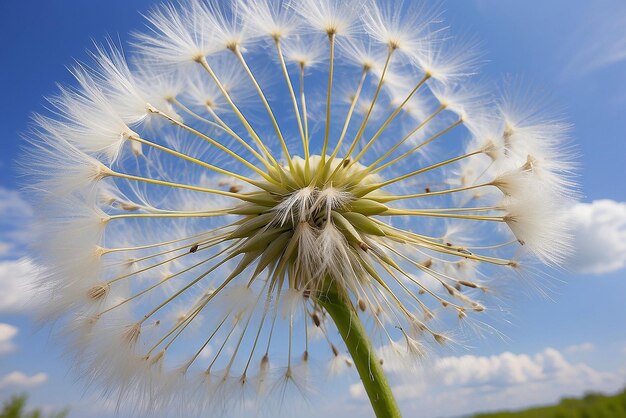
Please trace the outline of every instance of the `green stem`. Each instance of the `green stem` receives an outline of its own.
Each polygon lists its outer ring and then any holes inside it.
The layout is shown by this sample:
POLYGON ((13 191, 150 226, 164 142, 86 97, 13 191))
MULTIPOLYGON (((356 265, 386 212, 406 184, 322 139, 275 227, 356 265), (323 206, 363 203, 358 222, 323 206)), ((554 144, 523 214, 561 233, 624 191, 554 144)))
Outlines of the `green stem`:
POLYGON ((338 286, 334 280, 327 279, 324 286, 325 291, 320 297, 318 301, 326 310, 333 320, 351 355, 377 418, 396 418, 401 417, 400 411, 394 398, 389 384, 362 323, 357 314, 356 310, 345 291, 338 286))

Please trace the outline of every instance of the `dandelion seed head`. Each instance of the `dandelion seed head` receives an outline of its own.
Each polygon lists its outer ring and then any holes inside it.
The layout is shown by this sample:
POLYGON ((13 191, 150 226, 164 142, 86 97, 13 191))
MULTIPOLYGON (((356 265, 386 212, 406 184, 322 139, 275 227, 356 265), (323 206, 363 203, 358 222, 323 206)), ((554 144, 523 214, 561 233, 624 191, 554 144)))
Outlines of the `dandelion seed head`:
POLYGON ((532 262, 559 266, 569 249, 569 236, 563 210, 576 195, 571 151, 562 152, 568 124, 537 109, 531 95, 517 100, 512 90, 497 101, 470 77, 477 71, 475 55, 467 52, 471 40, 453 46, 437 10, 425 6, 367 1, 306 0, 292 3, 278 0, 218 2, 186 0, 154 8, 146 17, 147 26, 127 49, 108 41, 72 70, 76 83, 49 99, 49 112, 34 116, 22 163, 29 190, 38 208, 40 233, 34 246, 44 300, 43 315, 65 323, 61 336, 72 341, 78 373, 103 386, 104 392, 145 411, 186 403, 190 414, 211 410, 219 415, 259 394, 308 393, 316 375, 350 372, 353 365, 324 306, 330 285, 339 289, 379 344, 383 367, 392 367, 394 356, 415 364, 430 351, 462 343, 465 337, 453 329, 495 310, 491 299, 505 277, 533 271, 532 262))

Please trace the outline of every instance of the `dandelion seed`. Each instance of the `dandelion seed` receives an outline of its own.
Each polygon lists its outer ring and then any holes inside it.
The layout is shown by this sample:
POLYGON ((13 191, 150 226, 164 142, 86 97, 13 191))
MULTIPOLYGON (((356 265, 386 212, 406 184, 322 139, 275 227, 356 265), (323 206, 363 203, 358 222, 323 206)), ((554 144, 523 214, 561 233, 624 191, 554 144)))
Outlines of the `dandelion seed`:
MULTIPOLYGON (((526 102, 519 106, 509 91, 501 102, 493 102, 469 77, 478 69, 465 41, 455 50, 437 12, 405 4, 334 0, 209 2, 186 0, 177 6, 164 5, 147 14, 148 29, 138 34, 129 55, 111 43, 92 53, 93 64, 73 69, 78 87, 64 87, 51 100, 52 114, 35 116, 23 164, 32 190, 42 208, 37 248, 48 311, 64 318, 77 346, 79 369, 137 406, 146 408, 185 404, 193 411, 230 409, 233 389, 246 396, 251 385, 259 393, 284 391, 289 384, 304 392, 313 358, 326 360, 333 374, 352 366, 364 371, 339 318, 366 318, 366 329, 355 323, 350 333, 385 335, 383 350, 414 359, 425 354, 429 345, 448 345, 455 334, 431 320, 448 311, 456 322, 465 322, 489 308, 490 287, 509 271, 513 277, 532 260, 558 266, 569 249, 563 209, 575 194, 569 153, 560 153, 568 126, 548 119, 526 102), (261 74, 269 70, 277 75, 270 84, 261 74), (337 330, 354 358, 346 357, 337 330)), ((377 368, 385 363, 378 359, 367 367, 377 368)))

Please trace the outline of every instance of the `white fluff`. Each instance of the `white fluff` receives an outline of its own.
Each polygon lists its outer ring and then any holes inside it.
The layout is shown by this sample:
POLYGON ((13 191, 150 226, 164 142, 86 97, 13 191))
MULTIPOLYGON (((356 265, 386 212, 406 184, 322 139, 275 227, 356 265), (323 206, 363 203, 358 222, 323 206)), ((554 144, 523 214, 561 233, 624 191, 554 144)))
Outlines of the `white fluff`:
POLYGON ((571 152, 564 146, 568 125, 536 108, 534 99, 507 92, 499 103, 470 77, 478 70, 473 38, 457 39, 442 29, 438 11, 427 3, 345 0, 183 0, 154 8, 147 16, 148 26, 127 50, 108 41, 91 53, 92 62, 74 67, 76 87, 61 87, 46 113, 34 116, 22 163, 26 186, 35 201, 39 235, 33 245, 44 316, 59 321, 62 339, 69 341, 79 375, 103 389, 104 395, 142 411, 165 413, 174 406, 185 416, 231 413, 235 404, 252 405, 255 394, 280 397, 292 390, 305 394, 326 364, 332 376, 353 366, 324 306, 334 284, 358 312, 378 351, 400 357, 403 368, 416 364, 430 346, 450 343, 450 328, 494 306, 490 285, 507 274, 538 269, 532 262, 559 266, 569 250, 566 212, 573 193, 571 152))
POLYGON ((290 3, 290 6, 301 16, 303 20, 315 30, 326 33, 347 36, 354 30, 356 24, 356 20, 362 7, 363 0, 347 0, 342 1, 336 0, 304 0, 302 1, 290 3))

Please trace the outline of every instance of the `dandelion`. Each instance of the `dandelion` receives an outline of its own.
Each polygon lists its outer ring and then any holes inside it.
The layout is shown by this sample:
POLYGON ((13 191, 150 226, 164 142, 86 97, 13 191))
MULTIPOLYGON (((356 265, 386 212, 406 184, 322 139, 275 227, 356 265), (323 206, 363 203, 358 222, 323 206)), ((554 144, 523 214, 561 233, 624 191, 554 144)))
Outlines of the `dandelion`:
POLYGON ((398 410, 383 372, 385 355, 406 356, 409 365, 434 346, 460 342, 463 336, 446 328, 447 321, 469 323, 495 306, 489 297, 506 277, 522 274, 536 261, 558 267, 568 249, 567 227, 561 215, 573 194, 571 153, 563 149, 568 124, 547 118, 545 110, 533 108, 532 96, 510 93, 495 101, 471 80, 479 61, 465 40, 455 44, 435 9, 413 4, 331 0, 206 2, 202 0, 185 0, 156 8, 147 15, 147 30, 136 33, 129 54, 111 42, 95 48, 91 63, 73 67, 77 83, 49 99, 51 114, 35 116, 24 159, 29 188, 38 199, 41 233, 36 244, 46 318, 64 318, 64 337, 73 341, 78 371, 138 408, 156 409, 178 403, 194 411, 227 411, 238 396, 282 392, 290 386, 305 391, 311 378, 308 369, 327 360, 330 374, 356 367, 378 416, 398 416, 398 410))

